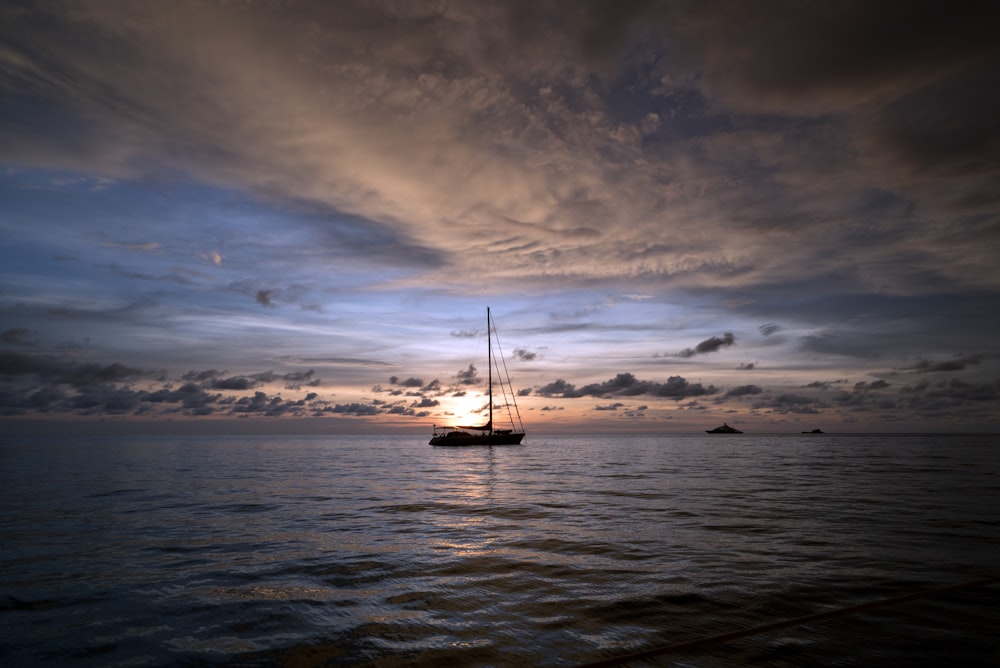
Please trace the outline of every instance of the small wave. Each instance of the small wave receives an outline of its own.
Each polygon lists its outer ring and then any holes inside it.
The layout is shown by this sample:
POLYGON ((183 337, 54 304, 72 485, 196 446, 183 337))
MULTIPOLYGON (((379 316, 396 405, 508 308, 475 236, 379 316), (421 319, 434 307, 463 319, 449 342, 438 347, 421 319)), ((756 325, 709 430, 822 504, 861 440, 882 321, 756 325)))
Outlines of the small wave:
POLYGON ((263 513, 276 510, 281 507, 275 504, 253 503, 238 503, 219 507, 218 510, 228 513, 242 514, 249 513, 263 513))
POLYGON ((142 488, 124 488, 109 491, 105 491, 87 495, 87 498, 101 498, 125 496, 144 492, 146 490, 142 488))
POLYGON ((584 542, 568 541, 556 538, 542 538, 537 539, 509 542, 504 544, 505 548, 531 551, 546 554, 553 554, 573 556, 597 556, 630 561, 647 559, 653 556, 635 549, 624 548, 620 545, 600 542, 584 542))

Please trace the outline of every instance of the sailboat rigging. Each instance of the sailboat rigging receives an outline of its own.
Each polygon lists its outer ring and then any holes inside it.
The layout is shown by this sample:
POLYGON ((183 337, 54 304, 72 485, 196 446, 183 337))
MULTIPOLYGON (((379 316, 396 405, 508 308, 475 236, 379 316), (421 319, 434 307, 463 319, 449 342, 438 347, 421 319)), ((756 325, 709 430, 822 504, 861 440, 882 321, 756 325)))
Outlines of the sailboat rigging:
MULTIPOLYGON (((487 346, 488 368, 488 403, 489 415, 487 424, 476 426, 433 427, 433 435, 429 442, 430 445, 464 446, 475 445, 513 445, 520 444, 525 434, 502 352, 500 353, 503 375, 499 377, 501 392, 504 398, 504 404, 511 427, 507 429, 496 429, 494 422, 494 406, 493 395, 494 391, 493 372, 495 366, 499 375, 501 369, 501 365, 495 365, 493 346, 493 337, 496 332, 490 309, 487 306, 487 346)), ((497 338, 497 350, 501 349, 497 338)))

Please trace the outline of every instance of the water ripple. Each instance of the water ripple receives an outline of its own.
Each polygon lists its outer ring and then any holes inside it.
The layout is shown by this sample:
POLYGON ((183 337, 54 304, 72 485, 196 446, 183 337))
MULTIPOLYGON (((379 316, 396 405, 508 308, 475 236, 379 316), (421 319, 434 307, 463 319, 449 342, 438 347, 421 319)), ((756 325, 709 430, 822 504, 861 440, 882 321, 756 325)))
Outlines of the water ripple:
MULTIPOLYGON (((990 572, 1000 559, 1000 440, 989 437, 840 437, 824 439, 789 437, 714 438, 546 439, 521 448, 441 449, 386 438, 117 439, 89 442, 0 442, 0 545, 4 586, 0 600, 0 659, 5 665, 130 666, 316 666, 570 665, 885 597, 990 572)), ((812 625, 683 655, 680 663, 695 666, 750 665, 995 665, 1000 588, 992 587, 841 621, 812 625)))

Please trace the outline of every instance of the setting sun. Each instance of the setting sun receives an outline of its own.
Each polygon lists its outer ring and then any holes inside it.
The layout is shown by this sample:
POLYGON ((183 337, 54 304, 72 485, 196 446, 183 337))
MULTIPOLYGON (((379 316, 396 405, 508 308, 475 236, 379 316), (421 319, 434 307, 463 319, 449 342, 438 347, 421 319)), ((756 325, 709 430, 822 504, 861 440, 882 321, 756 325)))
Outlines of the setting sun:
POLYGON ((488 420, 484 417, 484 413, 488 408, 486 396, 478 392, 474 392, 458 397, 451 397, 441 401, 445 408, 444 415, 449 417, 456 425, 466 425, 473 426, 485 423, 488 420))

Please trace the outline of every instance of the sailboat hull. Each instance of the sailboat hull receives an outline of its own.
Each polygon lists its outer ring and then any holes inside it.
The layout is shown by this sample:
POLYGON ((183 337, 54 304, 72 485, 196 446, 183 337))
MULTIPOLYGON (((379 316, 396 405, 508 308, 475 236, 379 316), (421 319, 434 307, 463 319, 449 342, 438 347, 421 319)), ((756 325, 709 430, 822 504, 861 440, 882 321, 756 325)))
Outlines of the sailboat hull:
POLYGON ((473 434, 461 432, 450 432, 446 434, 432 437, 428 444, 439 446, 472 446, 519 445, 526 434, 520 432, 481 434, 473 434))

